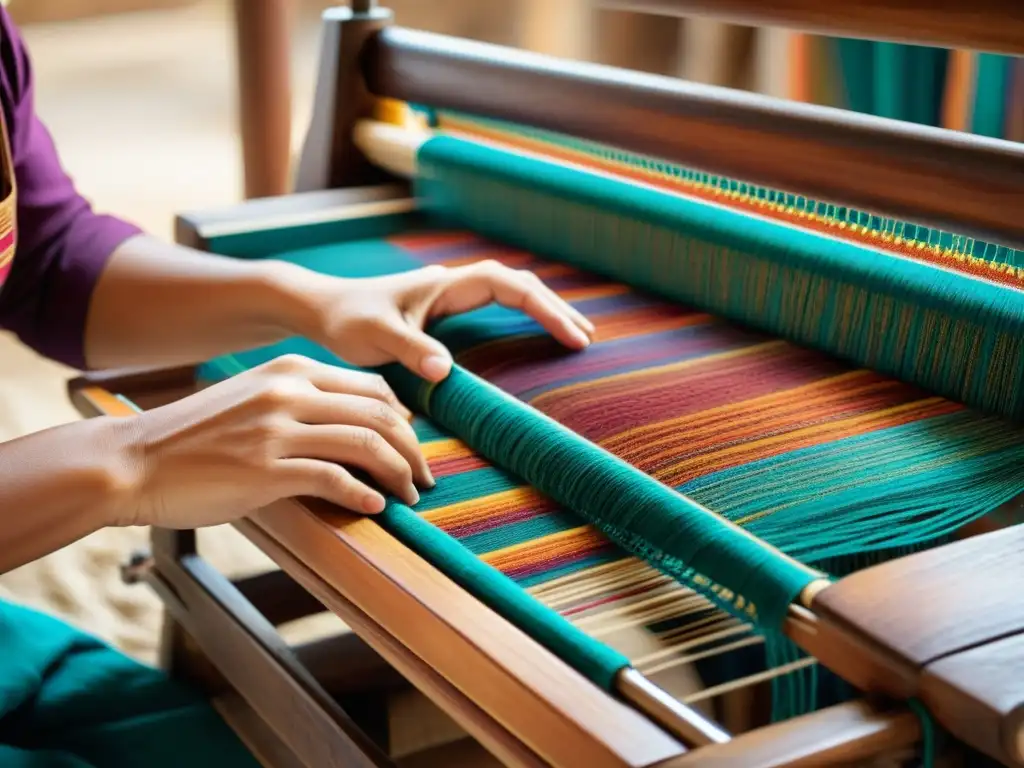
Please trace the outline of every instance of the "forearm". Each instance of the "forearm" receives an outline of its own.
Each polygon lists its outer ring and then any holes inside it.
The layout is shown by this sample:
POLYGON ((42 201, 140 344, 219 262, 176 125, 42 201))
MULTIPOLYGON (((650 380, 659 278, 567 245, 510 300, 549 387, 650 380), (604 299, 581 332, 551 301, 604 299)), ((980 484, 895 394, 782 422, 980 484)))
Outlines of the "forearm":
POLYGON ((310 311, 302 296, 301 280, 306 273, 297 267, 279 262, 253 261, 210 255, 141 235, 125 242, 114 252, 97 283, 90 302, 85 334, 85 357, 90 368, 108 368, 174 365, 197 362, 228 352, 279 341, 313 322, 306 316, 310 311))
POLYGON ((5 572, 57 550, 107 525, 117 523, 130 495, 137 469, 128 448, 131 442, 122 436, 131 425, 110 419, 94 419, 58 427, 0 444, 0 556, 0 572, 5 572))

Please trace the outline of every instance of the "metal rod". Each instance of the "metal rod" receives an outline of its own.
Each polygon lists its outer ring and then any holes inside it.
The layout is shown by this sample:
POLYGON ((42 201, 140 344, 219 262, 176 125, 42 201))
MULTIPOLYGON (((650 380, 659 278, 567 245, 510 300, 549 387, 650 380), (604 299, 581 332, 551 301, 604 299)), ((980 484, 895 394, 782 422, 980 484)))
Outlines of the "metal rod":
POLYGON ((377 95, 551 130, 654 156, 686 166, 968 236, 1024 249, 1024 145, 705 85, 597 65, 561 60, 508 48, 389 26, 368 40, 362 63, 369 90, 377 95))
POLYGON ((1024 4, 1016 0, 865 0, 849 3, 833 3, 820 0, 653 0, 598 0, 601 7, 667 16, 705 17, 745 26, 786 28, 811 33, 1012 54, 1024 54, 1024 4))
POLYGON ((637 670, 632 668, 626 668, 619 673, 615 681, 616 690, 628 701, 654 720, 672 734, 682 739, 688 747, 697 747, 730 742, 730 735, 716 724, 707 719, 690 707, 676 699, 653 683, 637 670))

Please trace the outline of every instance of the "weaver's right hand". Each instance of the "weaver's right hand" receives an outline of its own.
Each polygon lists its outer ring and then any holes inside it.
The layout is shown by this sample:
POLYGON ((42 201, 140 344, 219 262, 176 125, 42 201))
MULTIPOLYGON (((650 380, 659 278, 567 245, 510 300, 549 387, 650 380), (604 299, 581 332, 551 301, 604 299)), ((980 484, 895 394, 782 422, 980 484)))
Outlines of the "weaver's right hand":
POLYGON ((357 512, 371 514, 383 510, 384 496, 353 476, 348 468, 365 471, 382 489, 412 505, 420 499, 415 486, 431 487, 434 482, 409 421, 409 414, 381 378, 287 355, 168 405, 123 421, 128 450, 121 452, 133 465, 120 475, 134 479, 114 515, 116 524, 151 525, 168 528, 194 528, 230 522, 276 500, 296 496, 320 497, 357 512))

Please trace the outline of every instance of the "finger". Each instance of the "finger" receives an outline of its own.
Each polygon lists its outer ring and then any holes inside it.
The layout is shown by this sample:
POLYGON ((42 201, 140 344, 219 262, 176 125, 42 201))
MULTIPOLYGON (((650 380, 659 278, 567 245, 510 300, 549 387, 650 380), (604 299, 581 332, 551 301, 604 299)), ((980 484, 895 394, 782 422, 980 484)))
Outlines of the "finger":
POLYGON ((565 331, 565 337, 552 329, 548 329, 559 341, 571 347, 582 348, 590 344, 595 328, 580 313, 541 281, 535 278, 526 280, 525 290, 528 295, 523 311, 541 321, 529 303, 533 300, 543 305, 542 311, 558 321, 565 331))
POLYGON ((376 400, 385 404, 399 414, 404 421, 408 422, 413 413, 400 401, 382 375, 346 369, 335 366, 326 365, 311 378, 311 382, 323 392, 352 395, 376 400))
POLYGON ((372 331, 374 345, 407 368, 429 381, 438 382, 447 377, 453 364, 452 358, 445 346, 421 330, 399 319, 387 319, 379 322, 372 331))
POLYGON ((386 403, 408 420, 412 417, 411 411, 403 405, 382 376, 332 365, 297 355, 286 355, 271 361, 267 368, 273 372, 299 376, 306 379, 317 389, 323 392, 343 394, 350 394, 373 399, 386 403))
POLYGON ((378 514, 385 508, 386 500, 381 494, 357 479, 343 467, 334 463, 312 459, 292 458, 280 460, 276 465, 274 473, 280 484, 282 498, 297 496, 311 496, 329 501, 352 511, 367 514, 378 514))
POLYGON ((295 426, 284 439, 284 458, 304 458, 324 460, 359 468, 370 474, 380 486, 410 505, 416 504, 419 500, 419 494, 413 482, 413 471, 408 461, 379 433, 369 428, 346 425, 300 425, 295 426))
POLYGON ((593 323, 568 302, 563 299, 553 290, 539 279, 537 281, 541 288, 557 308, 571 318, 576 325, 587 334, 588 338, 592 340, 596 329, 593 323))
POLYGON ((568 305, 545 286, 533 273, 516 271, 503 267, 486 266, 470 279, 482 282, 492 300, 504 306, 522 311, 534 319, 562 344, 577 349, 585 347, 590 343, 589 334, 580 327, 567 309, 568 305))
POLYGON ((414 482, 430 489, 435 483, 415 432, 407 420, 389 404, 375 399, 348 394, 321 393, 304 399, 293 407, 294 418, 308 425, 347 425, 374 430, 399 452, 412 469, 414 482))

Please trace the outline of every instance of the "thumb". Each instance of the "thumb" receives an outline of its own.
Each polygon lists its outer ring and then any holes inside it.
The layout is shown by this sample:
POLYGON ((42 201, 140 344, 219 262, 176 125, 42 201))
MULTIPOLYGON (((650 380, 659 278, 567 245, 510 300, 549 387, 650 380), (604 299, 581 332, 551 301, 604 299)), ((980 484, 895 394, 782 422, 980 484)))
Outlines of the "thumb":
POLYGON ((439 342, 426 333, 403 322, 396 320, 388 323, 380 329, 376 345, 384 352, 410 370, 423 378, 433 382, 438 382, 449 376, 453 363, 450 352, 439 342))

